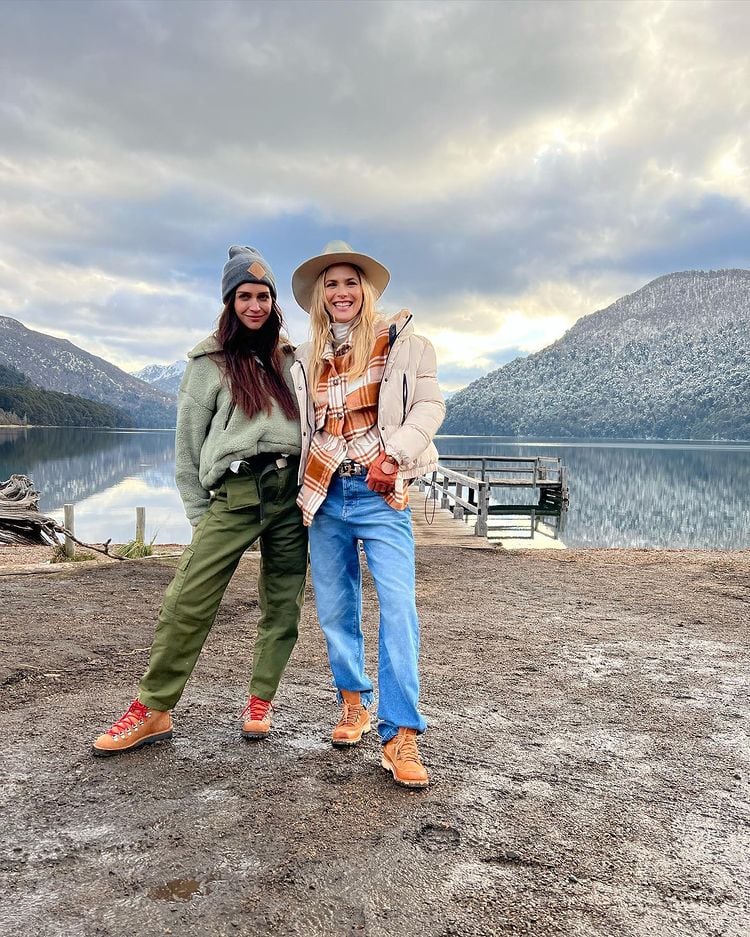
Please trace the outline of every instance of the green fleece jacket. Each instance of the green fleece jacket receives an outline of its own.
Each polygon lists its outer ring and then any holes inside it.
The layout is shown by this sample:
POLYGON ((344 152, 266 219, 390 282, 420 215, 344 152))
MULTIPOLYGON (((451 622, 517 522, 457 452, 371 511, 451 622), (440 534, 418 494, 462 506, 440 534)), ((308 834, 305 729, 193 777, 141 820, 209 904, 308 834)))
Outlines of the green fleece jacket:
MULTIPOLYGON (((299 419, 289 420, 273 399, 271 413, 260 412, 250 421, 242 410, 234 405, 220 366, 211 355, 222 350, 215 336, 211 334, 188 353, 188 364, 179 390, 176 435, 176 482, 190 523, 195 526, 208 508, 212 490, 216 487, 232 462, 266 452, 278 452, 297 455, 301 452, 299 419)), ((294 387, 289 373, 293 358, 293 351, 289 346, 285 350, 284 375, 291 391, 294 387)))

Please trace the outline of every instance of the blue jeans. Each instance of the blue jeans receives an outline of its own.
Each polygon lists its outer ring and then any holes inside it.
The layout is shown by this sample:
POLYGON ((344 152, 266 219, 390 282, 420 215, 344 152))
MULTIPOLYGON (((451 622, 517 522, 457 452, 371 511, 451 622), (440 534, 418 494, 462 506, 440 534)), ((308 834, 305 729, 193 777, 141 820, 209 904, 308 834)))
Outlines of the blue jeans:
POLYGON ((334 682, 338 690, 359 691, 364 702, 369 705, 373 698, 373 685, 365 672, 364 638, 361 625, 361 575, 358 540, 362 541, 368 565, 376 587, 380 609, 378 681, 378 730, 383 744, 393 737, 401 726, 424 732, 427 723, 418 709, 419 683, 418 671, 419 629, 415 598, 414 546, 410 510, 398 511, 390 507, 380 494, 370 491, 363 476, 333 476, 326 499, 316 514, 309 531, 311 569, 318 616, 326 641, 334 682))

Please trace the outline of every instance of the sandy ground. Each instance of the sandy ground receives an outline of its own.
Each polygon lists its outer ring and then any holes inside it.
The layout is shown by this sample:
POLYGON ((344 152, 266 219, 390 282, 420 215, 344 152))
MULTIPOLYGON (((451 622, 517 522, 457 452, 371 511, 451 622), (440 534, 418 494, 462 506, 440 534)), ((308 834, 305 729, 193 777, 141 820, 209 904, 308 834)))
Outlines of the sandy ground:
MULTIPOLYGON (((123 710, 145 665, 155 614, 172 569, 167 560, 70 566, 49 574, 0 569, 2 632, 0 723, 2 822, 0 826, 0 934, 30 937, 173 935, 436 935, 579 935, 583 937, 746 937, 750 932, 750 759, 748 698, 750 553, 623 551, 505 552, 422 546, 418 551, 419 597, 423 622, 423 702, 431 727, 421 745, 435 783, 424 793, 398 789, 380 767, 374 735, 354 751, 331 750, 327 737, 336 714, 312 603, 306 605, 302 634, 278 700, 272 739, 246 744, 237 731, 257 611, 256 556, 244 559, 176 715, 175 740, 118 759, 94 760, 89 740, 123 710)), ((376 607, 368 580, 366 627, 372 664, 376 607)))

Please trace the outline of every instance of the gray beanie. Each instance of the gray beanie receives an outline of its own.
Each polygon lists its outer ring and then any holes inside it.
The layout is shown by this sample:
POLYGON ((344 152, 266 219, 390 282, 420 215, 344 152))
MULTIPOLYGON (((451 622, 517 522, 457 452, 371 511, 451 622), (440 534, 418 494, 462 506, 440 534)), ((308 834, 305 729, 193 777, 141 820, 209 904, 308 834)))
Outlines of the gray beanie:
POLYGON ((277 298, 275 279, 271 268, 257 249, 251 247, 235 246, 229 248, 229 258, 224 267, 222 278, 222 299, 225 303, 228 297, 234 288, 245 282, 254 283, 263 283, 270 288, 273 299, 277 298))

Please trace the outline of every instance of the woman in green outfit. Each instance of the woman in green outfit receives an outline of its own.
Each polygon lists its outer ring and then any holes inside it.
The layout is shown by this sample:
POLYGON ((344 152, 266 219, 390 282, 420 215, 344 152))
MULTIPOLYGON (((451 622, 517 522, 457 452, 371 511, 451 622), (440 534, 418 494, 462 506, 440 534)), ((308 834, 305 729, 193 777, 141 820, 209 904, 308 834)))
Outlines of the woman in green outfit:
POLYGON ((262 255, 255 248, 231 246, 222 279, 223 310, 216 331, 192 349, 179 395, 176 441, 176 481, 194 532, 162 604, 148 668, 139 685, 138 694, 123 716, 93 742, 94 755, 105 756, 120 754, 172 736, 171 711, 179 699, 213 623, 219 603, 243 553, 259 538, 262 554, 259 587, 260 616, 247 704, 242 714, 242 735, 253 740, 266 737, 271 727, 271 703, 297 638, 307 565, 307 537, 297 502, 300 444, 299 417, 289 372, 293 361, 292 348, 281 339, 282 315, 276 301, 275 277, 262 255))

